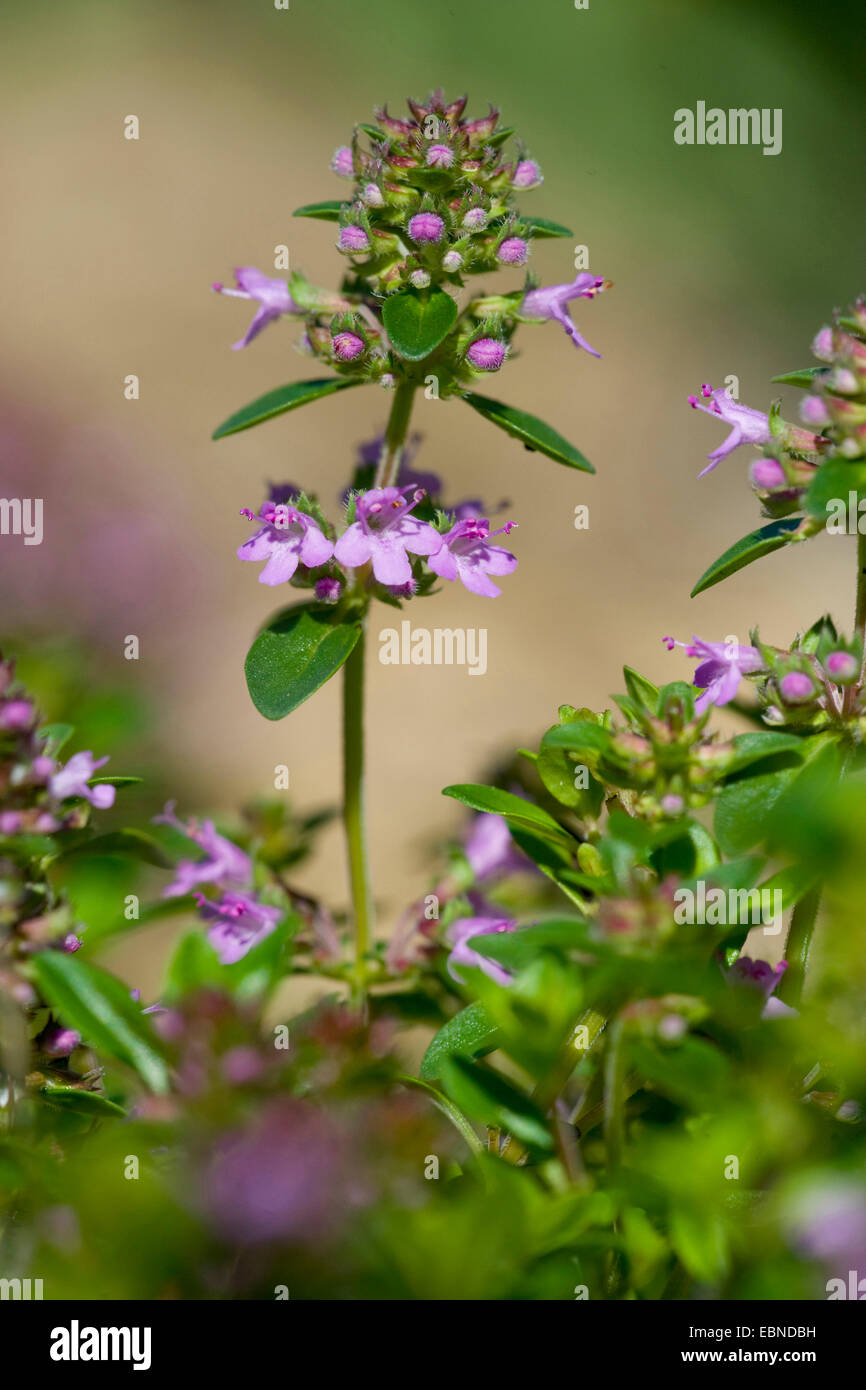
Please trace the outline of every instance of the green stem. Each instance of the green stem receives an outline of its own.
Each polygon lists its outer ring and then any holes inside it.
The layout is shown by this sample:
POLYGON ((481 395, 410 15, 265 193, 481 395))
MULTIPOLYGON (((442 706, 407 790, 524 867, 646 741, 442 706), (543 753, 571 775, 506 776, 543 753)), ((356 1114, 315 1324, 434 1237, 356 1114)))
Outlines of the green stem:
POLYGON ((401 381, 396 387, 374 483, 375 488, 395 486, 398 477, 400 462, 407 435, 414 397, 418 386, 409 381, 401 381))
MULTIPOLYGON (((367 992, 369 955, 374 931, 374 913, 367 847, 364 795, 364 675, 366 624, 366 613, 362 620, 360 637, 344 666, 343 687, 343 815, 347 846, 355 931, 354 999, 363 1008, 367 992)), ((376 488, 393 486, 396 482, 409 424, 416 386, 404 380, 396 387, 374 484, 376 488)), ((354 587, 360 592, 367 577, 363 568, 351 576, 354 587)))
POLYGON ((785 949, 785 958, 788 964, 788 968, 777 990, 779 997, 791 1007, 798 1007, 801 1002, 806 973, 808 967, 821 893, 820 885, 809 890, 798 902, 793 911, 785 949))
POLYGON ((626 1097, 625 1076, 623 1064, 623 1041, 624 1025, 621 1018, 617 1018, 609 1027, 604 1073, 604 1117, 603 1128, 607 1157, 608 1172, 614 1173, 621 1164, 624 1139, 624 1112, 626 1097))
POLYGON ((364 800, 364 673, 365 629, 363 624, 360 637, 344 666, 343 689, 343 771, 344 801, 343 817, 347 843, 355 929, 355 989, 359 1002, 363 1002, 366 993, 367 965, 373 922, 373 907, 366 839, 366 826, 364 800))

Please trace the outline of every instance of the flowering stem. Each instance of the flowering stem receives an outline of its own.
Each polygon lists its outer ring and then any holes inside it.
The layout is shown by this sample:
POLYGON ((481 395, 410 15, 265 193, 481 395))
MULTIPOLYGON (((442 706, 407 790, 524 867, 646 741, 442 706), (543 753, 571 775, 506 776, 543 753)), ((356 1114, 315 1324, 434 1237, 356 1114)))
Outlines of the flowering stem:
POLYGON ((364 797, 364 676, 365 627, 362 623, 360 637, 344 666, 343 689, 343 765, 344 805, 343 814, 348 852, 351 890, 354 911, 356 960, 355 971, 355 990, 359 1000, 363 1001, 366 992, 367 962, 373 919, 373 909, 367 848, 364 797))
POLYGON ((379 488, 394 486, 397 481, 401 457, 407 436, 413 401, 417 385, 410 381, 401 381, 396 387, 375 480, 373 486, 379 488))
MULTIPOLYGON (((366 615, 362 618, 360 637, 344 666, 343 687, 343 750, 344 822, 347 844, 355 930, 355 958, 354 993, 358 1002, 363 1004, 367 992, 368 958, 373 932, 374 914, 366 836, 366 821, 364 799, 364 675, 366 615)), ((391 486, 396 482, 408 428, 416 386, 406 380, 396 387, 374 484, 376 488, 391 486)))

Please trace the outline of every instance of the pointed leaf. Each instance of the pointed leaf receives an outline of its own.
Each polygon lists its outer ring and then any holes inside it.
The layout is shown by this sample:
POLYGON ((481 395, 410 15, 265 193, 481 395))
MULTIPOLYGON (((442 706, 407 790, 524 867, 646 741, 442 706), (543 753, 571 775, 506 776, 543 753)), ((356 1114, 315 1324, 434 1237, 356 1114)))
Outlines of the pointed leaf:
POLYGON ((168 1089, 168 1072, 150 1028, 148 1016, 144 1015, 140 1004, 133 1000, 126 985, 111 974, 75 955, 49 950, 35 955, 32 966, 39 988, 52 1009, 66 1026, 77 1030, 85 1043, 119 1058, 134 1067, 153 1091, 164 1094, 168 1089))
POLYGON ((788 517, 773 522, 748 534, 732 546, 707 569, 691 592, 693 598, 762 557, 782 547, 790 541, 792 532, 800 525, 800 518, 788 517))
POLYGON ((810 515, 823 520, 828 520, 828 505, 839 502, 845 507, 843 519, 847 527, 850 492, 857 494, 852 509, 856 526, 859 521, 858 506, 860 499, 866 495, 866 462, 832 459, 820 465, 805 495, 805 506, 810 515))
POLYGON ((804 369, 791 371, 771 378, 773 383, 788 385, 808 389, 813 383, 815 377, 820 373, 827 370, 825 366, 818 366, 804 369))
POLYGON ((531 450, 540 452, 560 463, 592 474, 596 471, 583 455, 548 424, 527 412, 469 391, 462 399, 470 406, 531 450))
POLYGON ((340 669, 358 641, 361 631, 361 621, 342 621, 335 611, 322 605, 302 604, 282 612, 255 639, 246 657, 245 672, 249 692, 255 706, 264 717, 274 720, 283 718, 307 699, 340 669))
POLYGON ((74 857, 127 857, 134 858, 161 868, 171 868, 172 863, 155 839, 141 831, 134 829, 123 829, 87 838, 79 839, 57 857, 57 862, 65 862, 74 857))
POLYGON ((428 1047, 421 1064, 420 1075, 425 1080, 439 1079, 446 1059, 458 1055, 470 1057, 482 1056, 498 1047, 500 1031, 493 1023, 480 1003, 476 1002, 463 1009, 446 1022, 434 1037, 428 1047))
POLYGON ((570 238, 574 236, 573 231, 565 226, 549 219, 533 216, 520 215, 519 220, 536 238, 559 238, 563 237, 570 238))
POLYGON ((214 440, 239 432, 313 401, 363 383, 355 379, 335 377, 292 383, 272 390, 236 412, 215 430, 212 436, 214 440))
POLYGON ((452 797, 473 809, 502 815, 507 821, 575 850, 578 842, 547 812, 533 803, 512 793, 477 784, 458 784, 443 788, 443 794, 452 797))
POLYGON ((433 289, 428 291, 408 290, 391 296, 384 301, 382 310, 384 326, 397 353, 406 360, 417 361, 427 357, 443 340, 453 327, 458 315, 457 302, 443 290, 433 289))
POLYGON ((340 201, 323 201, 321 202, 304 205, 296 209, 292 215, 296 217, 305 217, 335 222, 339 220, 341 209, 343 205, 340 201))

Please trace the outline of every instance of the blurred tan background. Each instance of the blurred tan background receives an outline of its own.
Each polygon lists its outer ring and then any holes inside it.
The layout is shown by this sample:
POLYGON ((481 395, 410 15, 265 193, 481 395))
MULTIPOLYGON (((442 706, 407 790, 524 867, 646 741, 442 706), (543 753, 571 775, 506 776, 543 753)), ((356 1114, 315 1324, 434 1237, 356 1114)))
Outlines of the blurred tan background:
MULTIPOLYGON (((482 112, 494 101, 542 165, 546 180, 524 206, 570 225, 614 290, 574 314, 602 361, 577 353, 555 325, 520 331, 519 353, 489 390, 546 418, 595 462, 594 479, 528 453, 458 403, 421 402, 414 425, 426 435, 416 465, 443 473, 449 497, 510 498, 519 568, 494 603, 451 587, 404 615, 425 626, 488 626, 489 670, 479 679, 458 668, 381 667, 371 640, 369 741, 373 871, 387 921, 428 882, 431 843, 458 826, 459 809, 439 796, 443 784, 477 778, 501 750, 537 739, 563 701, 603 707, 626 659, 656 680, 687 675, 691 666, 662 648, 661 635, 746 638, 756 619, 768 641, 783 643, 828 607, 847 625, 854 555, 826 540, 766 560, 694 602, 688 590, 709 562, 759 521, 742 450, 700 483, 695 477, 723 431, 685 404, 700 383, 737 375, 743 402, 766 409, 772 374, 809 364, 809 340, 831 311, 863 289, 862 91, 852 8, 801 4, 601 0, 578 12, 568 0, 409 4, 394 0, 292 0, 287 12, 269 3, 37 3, 3 5, 6 44, 3 113, 2 496, 44 496, 47 532, 41 548, 0 541, 4 633, 17 642, 79 642, 88 671, 143 699, 148 729, 112 767, 160 774, 186 810, 230 811, 242 797, 272 791, 274 764, 289 764, 293 796, 302 807, 334 801, 340 792, 337 681, 280 725, 264 722, 248 700, 241 665, 255 628, 290 595, 267 590, 233 554, 249 530, 237 511, 261 503, 264 480, 290 479, 314 488, 333 513, 358 443, 382 427, 388 400, 375 389, 351 393, 214 444, 209 433, 230 412, 273 386, 314 373, 292 350, 299 330, 284 320, 240 354, 229 350, 249 322, 249 305, 212 296, 208 286, 242 263, 271 269, 280 242, 314 282, 334 285, 341 269, 330 224, 291 219, 293 207, 344 193, 327 166, 334 149, 384 100, 394 109, 440 83, 482 112), (696 104, 783 108, 784 151, 773 159, 756 148, 681 148, 673 143, 673 110, 696 104), (576 504, 590 505, 590 531, 574 531, 576 504), (123 660, 123 638, 140 637, 141 660, 123 660), (124 377, 140 376, 141 400, 124 400, 124 377), (122 138, 126 115, 139 116, 140 140, 122 138)), ((301 880, 345 900, 343 849, 335 827, 301 880)), ((573 277, 571 244, 553 240, 535 245, 532 264, 548 283, 573 277)))

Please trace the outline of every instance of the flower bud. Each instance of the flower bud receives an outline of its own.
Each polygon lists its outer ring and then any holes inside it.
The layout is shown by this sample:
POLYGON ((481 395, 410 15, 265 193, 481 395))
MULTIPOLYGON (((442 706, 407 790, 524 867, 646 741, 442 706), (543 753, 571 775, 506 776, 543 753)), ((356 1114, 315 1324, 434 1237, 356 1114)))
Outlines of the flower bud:
POLYGON ((362 199, 364 203, 371 207, 379 208, 384 205, 384 196, 377 184, 371 182, 365 185, 362 192, 362 199))
POLYGON ((831 652, 823 662, 824 668, 828 675, 835 683, 844 685, 849 684, 856 679, 859 673, 859 663, 853 654, 842 650, 831 652))
POLYGON ((785 485, 787 481, 785 473, 781 465, 775 458, 759 458, 752 463, 750 472, 753 486, 761 490, 770 490, 785 485))
POLYGON ((447 169, 451 167, 454 161, 454 154, 450 147, 444 144, 437 143, 431 145, 427 151, 426 162, 429 167, 437 169, 447 169))
POLYGON ((815 429, 823 429, 831 420, 825 403, 821 397, 813 395, 808 395, 802 401, 800 407, 800 415, 804 423, 815 429))
POLYGON ((815 698, 816 690, 815 683, 809 675, 801 671, 790 671, 783 676, 779 685, 780 695, 785 702, 791 704, 798 704, 807 703, 815 698))
POLYGON ((543 176, 538 165, 533 159, 518 161, 513 174, 512 183, 515 188, 529 189, 539 186, 543 181, 543 176))
POLYGON ((850 369, 843 367, 835 367, 828 378, 828 385, 832 391, 845 395, 853 395, 859 393, 859 385, 856 375, 850 369))
POLYGON ((473 207, 468 210, 463 218, 462 224, 464 228, 470 231, 476 231, 481 230, 486 227, 488 219, 488 213, 481 207, 473 207))
POLYGON ((496 371, 500 369, 506 357, 506 344, 500 340, 484 336, 471 344, 467 350, 466 356, 472 366, 481 371, 496 371))
POLYGON ((0 835, 7 836, 17 834, 21 828, 22 822, 22 817, 20 812, 8 810, 0 813, 0 835))
POLYGON ((410 276, 410 281, 414 288, 423 289, 429 287, 431 280, 430 274, 425 270, 420 268, 413 271, 410 276))
POLYGON ((51 1026, 43 1033, 40 1043, 41 1050, 47 1056, 55 1058, 66 1058, 80 1045, 81 1039, 80 1035, 77 1031, 56 1026, 51 1026))
POLYGON ((332 347, 337 358, 342 361, 353 361, 362 355, 365 350, 365 343, 360 336, 350 331, 344 331, 332 336, 332 347))
POLYGON ((356 224, 349 224, 341 229, 339 240, 339 249, 352 254, 364 253, 370 250, 370 244, 368 236, 364 228, 356 224))
POLYGON ((411 239, 417 243, 434 243, 440 240, 444 232, 444 220, 435 213, 423 212, 417 214, 410 219, 408 226, 408 232, 411 239))
POLYGON ((528 259, 529 249, 528 244, 522 237, 507 237, 498 248, 497 258, 502 264, 511 265, 524 265, 528 259))
POLYGON ((660 804, 662 811, 667 815, 674 817, 681 815, 685 808, 685 803, 683 797, 679 795, 669 793, 662 797, 660 804))
POLYGON ((450 273, 456 272, 463 265, 463 258, 461 254, 455 250, 450 250, 443 255, 442 264, 443 270, 450 273))
POLYGON ((811 348, 813 355, 823 361, 828 362, 833 359, 833 332, 831 328, 825 326, 818 333, 813 340, 811 348))
POLYGON ((35 715, 34 707, 30 701, 23 699, 13 699, 0 706, 0 728, 11 731, 18 731, 27 729, 32 725, 35 715))
POLYGON ((354 174, 353 159, 351 148, 347 146, 341 146, 335 152, 332 158, 330 166, 332 171, 342 177, 352 178, 354 174))
POLYGON ((315 585, 315 592, 316 598, 320 601, 328 603, 336 603, 340 597, 342 586, 339 580, 335 578, 326 576, 318 580, 315 585))

